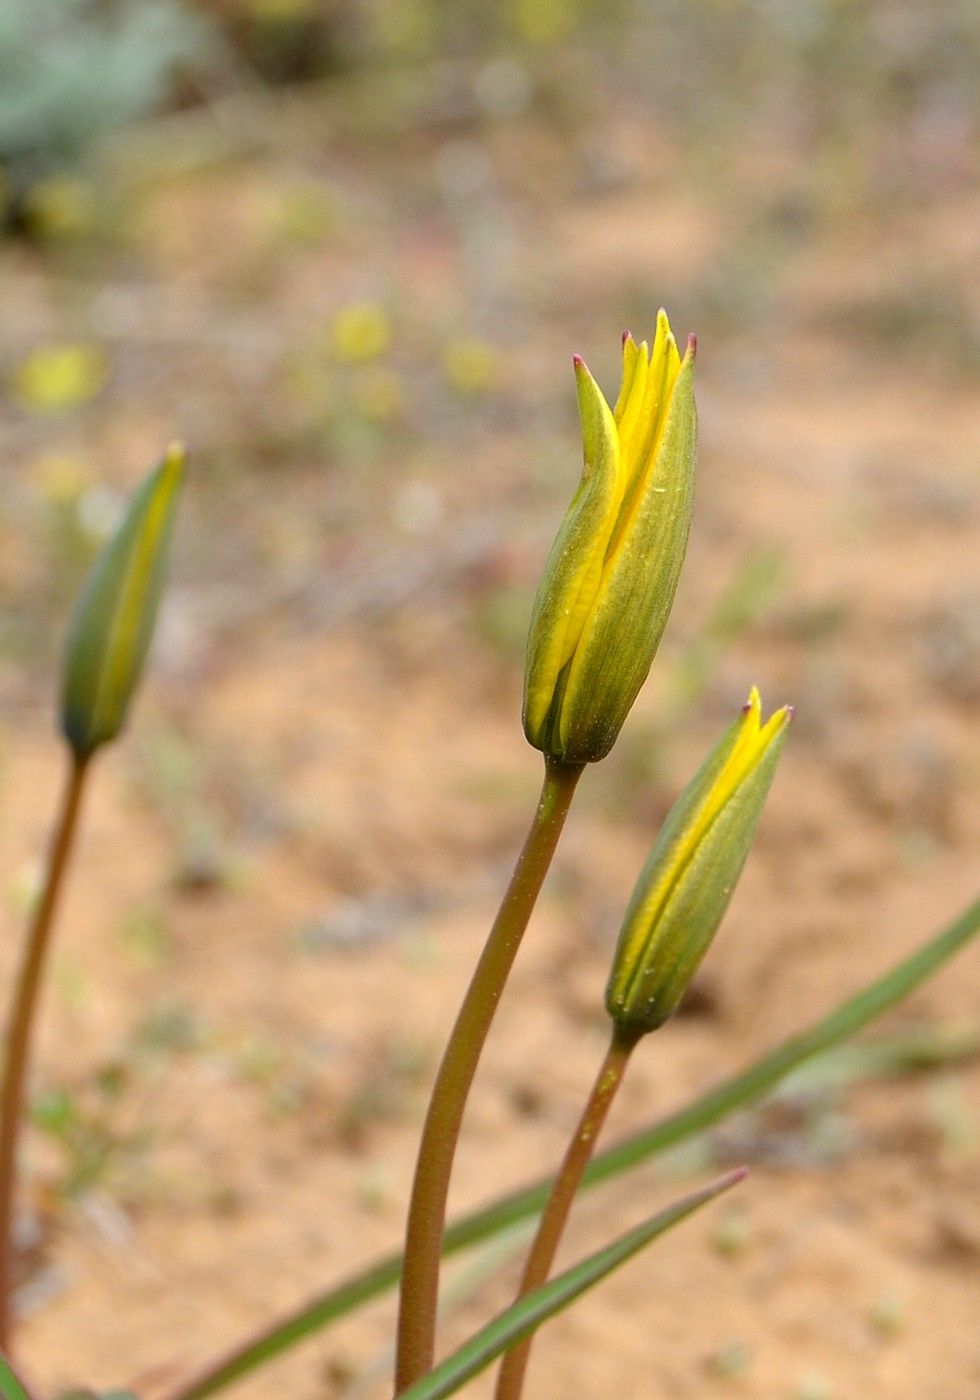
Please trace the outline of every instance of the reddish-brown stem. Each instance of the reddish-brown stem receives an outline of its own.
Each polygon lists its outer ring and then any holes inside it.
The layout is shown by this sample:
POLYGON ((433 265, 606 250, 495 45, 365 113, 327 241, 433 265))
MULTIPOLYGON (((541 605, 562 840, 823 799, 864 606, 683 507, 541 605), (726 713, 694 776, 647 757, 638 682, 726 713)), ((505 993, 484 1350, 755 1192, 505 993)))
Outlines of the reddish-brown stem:
POLYGON ((75 834, 88 762, 73 755, 58 819, 50 849, 43 888, 28 930, 22 964, 15 987, 6 1042, 6 1060, 0 1092, 0 1349, 10 1353, 14 1264, 14 1205, 19 1137, 22 1123, 33 1026, 56 909, 75 834))
POLYGON ((493 1017, 555 850, 582 768, 546 760, 545 782, 531 827, 452 1031, 436 1078, 420 1142, 408 1218, 400 1301, 395 1381, 396 1395, 432 1368, 434 1353, 442 1240, 451 1172, 467 1097, 493 1017))
MULTIPOLYGON (((522 1297, 548 1280, 572 1205, 612 1102, 621 1083, 629 1058, 638 1038, 635 1034, 625 1034, 616 1029, 613 1036, 540 1218, 537 1231, 526 1260, 518 1293, 522 1297)), ((501 1363, 495 1394, 496 1400, 520 1400, 532 1343, 530 1336, 507 1353, 501 1363)))

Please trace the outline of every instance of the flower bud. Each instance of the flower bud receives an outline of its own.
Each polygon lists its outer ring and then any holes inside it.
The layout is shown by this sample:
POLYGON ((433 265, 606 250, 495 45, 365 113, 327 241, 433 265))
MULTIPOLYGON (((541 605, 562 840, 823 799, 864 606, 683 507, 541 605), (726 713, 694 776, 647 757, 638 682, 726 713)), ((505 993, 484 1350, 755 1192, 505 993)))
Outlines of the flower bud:
POLYGON ((524 726, 528 741, 546 754, 572 764, 599 760, 608 753, 648 673, 668 619, 686 549, 692 509, 696 438, 696 415, 693 391, 695 344, 692 336, 682 361, 664 312, 659 313, 652 350, 624 336, 622 386, 614 411, 578 356, 575 367, 584 450, 584 473, 548 558, 533 608, 525 667, 524 726))
POLYGON ((637 883, 626 912, 606 994, 607 1009, 617 1026, 636 1035, 656 1029, 672 1015, 715 935, 747 857, 792 716, 789 706, 778 710, 762 725, 760 695, 754 687, 742 714, 716 746, 671 810, 637 883))
POLYGON ((183 449, 174 445, 136 493, 118 529, 97 558, 76 609, 67 640, 61 711, 61 727, 77 758, 86 760, 100 745, 113 739, 123 727, 134 691, 138 684, 154 629, 166 573, 168 548, 185 461, 183 449))

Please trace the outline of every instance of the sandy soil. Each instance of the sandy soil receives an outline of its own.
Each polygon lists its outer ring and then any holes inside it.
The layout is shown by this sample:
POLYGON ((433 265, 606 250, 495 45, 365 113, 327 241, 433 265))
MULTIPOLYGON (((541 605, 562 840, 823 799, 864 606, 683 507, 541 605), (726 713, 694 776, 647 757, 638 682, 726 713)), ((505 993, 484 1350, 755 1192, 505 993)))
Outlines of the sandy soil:
MULTIPOLYGON (((637 160, 624 188, 581 193, 567 170, 538 199, 507 189, 512 151, 492 149, 473 218, 443 192, 468 150, 416 140, 420 188, 381 151, 354 159, 325 140, 308 169, 286 117, 275 151, 141 189, 120 246, 72 264, 11 247, 0 258, 12 358, 45 337, 92 337, 109 347, 110 389, 81 413, 51 422, 12 407, 4 432, 10 476, 3 588, 28 638, 0 667, 5 759, 0 799, 1 971, 14 966, 24 887, 43 847, 61 768, 51 731, 49 665, 62 613, 43 489, 45 454, 67 451, 118 486, 134 481, 161 440, 184 433, 199 453, 156 670, 129 737, 100 763, 62 922, 36 1067, 41 1109, 61 1093, 84 1131, 33 1134, 28 1161, 22 1357, 43 1386, 132 1384, 148 1400, 243 1333, 397 1241, 430 1073, 535 798, 539 762, 519 733, 520 634, 538 567, 578 470, 569 355, 581 350, 610 388, 623 309, 677 301, 680 331, 724 252, 727 227, 706 189, 665 197, 657 148, 640 158, 642 129, 618 133, 637 160), (366 295, 394 305, 391 363, 406 401, 390 422, 336 411, 369 372, 319 360, 317 329, 341 303, 366 295), (288 183, 325 174, 341 224, 310 246, 268 246, 268 211, 288 183), (499 376, 484 396, 455 397, 439 379, 439 345, 472 325, 499 350, 499 376), (483 251, 471 238, 494 215, 483 251)), ((756 680, 768 705, 792 699, 800 715, 738 895, 685 1013, 640 1051, 610 1126, 610 1139, 725 1075, 915 946, 974 896, 980 828, 977 397, 967 375, 936 345, 869 344, 847 319, 880 284, 893 289, 917 260, 935 259, 976 298, 976 248, 965 206, 943 216, 912 208, 883 227, 832 230, 782 258, 762 324, 701 323, 702 477, 689 561, 662 656, 615 753, 588 776, 497 1023, 467 1121, 452 1201, 461 1208, 556 1162, 604 1044, 601 990, 621 909, 660 818, 704 749, 756 680), (747 617, 702 653, 695 644, 746 569, 758 575, 747 617)), ((980 1065, 965 1062, 758 1113, 582 1202, 565 1254, 571 1258, 718 1166, 747 1161, 753 1173, 734 1199, 687 1224, 553 1325, 538 1345, 529 1393, 546 1400, 607 1396, 969 1400, 980 1394, 980 1065)), ((386 1301, 239 1387, 241 1399, 383 1396, 393 1310, 386 1301)), ((887 1024, 975 1022, 980 951, 972 948, 887 1024)), ((448 1345, 509 1298, 514 1260, 463 1278, 444 1327, 448 1345)), ((553 168, 548 135, 520 131, 529 172, 553 168)))

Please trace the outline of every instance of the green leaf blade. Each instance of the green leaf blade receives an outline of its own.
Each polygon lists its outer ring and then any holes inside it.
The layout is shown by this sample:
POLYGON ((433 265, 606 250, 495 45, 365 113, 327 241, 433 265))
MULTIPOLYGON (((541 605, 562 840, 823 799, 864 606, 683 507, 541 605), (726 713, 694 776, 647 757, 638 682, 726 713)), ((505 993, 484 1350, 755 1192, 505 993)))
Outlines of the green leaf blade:
POLYGON ((0 1397, 4 1400, 32 1400, 31 1395, 17 1376, 4 1355, 0 1354, 0 1397))
POLYGON ((739 1169, 725 1175, 701 1190, 687 1195, 509 1307, 431 1372, 401 1393, 398 1400, 442 1400, 456 1391, 515 1344, 526 1338, 656 1239, 673 1228, 688 1216, 745 1178, 745 1169, 739 1169))

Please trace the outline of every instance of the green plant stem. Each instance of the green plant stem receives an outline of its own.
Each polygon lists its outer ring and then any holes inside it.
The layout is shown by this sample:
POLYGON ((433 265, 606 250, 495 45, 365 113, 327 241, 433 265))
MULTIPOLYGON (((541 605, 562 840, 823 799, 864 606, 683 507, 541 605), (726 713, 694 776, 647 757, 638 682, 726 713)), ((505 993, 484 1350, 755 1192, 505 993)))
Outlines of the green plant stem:
MULTIPOLYGON (((615 1029, 595 1081, 552 1186, 526 1259, 517 1296, 519 1301, 547 1282, 574 1201, 600 1132, 623 1078, 628 1062, 640 1036, 615 1029)), ((495 1394, 496 1400, 520 1400, 533 1340, 533 1333, 506 1353, 501 1364, 495 1394)))
POLYGON ((492 1020, 558 842, 582 767, 560 764, 547 758, 544 782, 530 830, 452 1030, 433 1089, 421 1137, 409 1209, 400 1300, 395 1377, 397 1394, 433 1367, 442 1241, 451 1171, 467 1097, 492 1020))
MULTIPOLYGON (((800 1066, 833 1049, 907 997, 980 934, 980 898, 927 941, 818 1020, 678 1110, 601 1151, 586 1169, 581 1189, 588 1190, 632 1170, 661 1153, 710 1129, 728 1116, 763 1099, 800 1066)), ((230 1386, 397 1285, 404 1259, 400 1252, 393 1250, 259 1329, 177 1385, 165 1400, 203 1400, 230 1386)), ((525 1185, 450 1223, 443 1237, 444 1255, 466 1249, 540 1212, 547 1199, 551 1181, 536 1181, 525 1185)))
POLYGON ((9 1352, 10 1342, 14 1264, 14 1196, 17 1168, 17 1153, 22 1122, 33 1027, 54 918, 72 848, 89 761, 73 755, 50 850, 43 888, 28 930, 22 965, 16 982, 6 1042, 6 1060, 0 1092, 0 1348, 9 1352))

